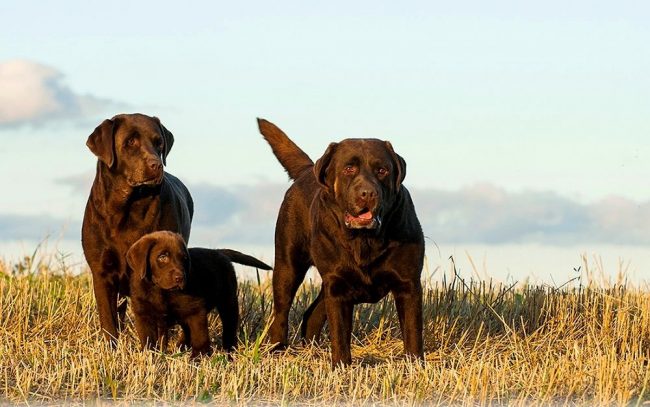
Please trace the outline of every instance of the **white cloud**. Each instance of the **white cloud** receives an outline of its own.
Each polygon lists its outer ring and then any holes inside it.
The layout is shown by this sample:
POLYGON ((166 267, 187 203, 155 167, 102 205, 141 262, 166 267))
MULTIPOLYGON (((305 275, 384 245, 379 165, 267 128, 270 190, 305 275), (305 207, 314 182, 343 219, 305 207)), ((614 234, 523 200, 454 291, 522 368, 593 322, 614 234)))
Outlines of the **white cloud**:
POLYGON ((537 243, 559 245, 583 243, 596 243, 641 245, 650 244, 650 202, 639 203, 622 197, 608 197, 589 204, 582 204, 554 192, 532 191, 510 192, 490 184, 479 184, 452 191, 430 189, 413 189, 412 193, 419 217, 426 235, 440 243, 481 243, 494 244, 517 243, 537 243))
POLYGON ((13 126, 27 124, 37 125, 51 120, 62 119, 82 119, 124 106, 122 104, 90 95, 84 95, 76 93, 65 84, 64 75, 52 67, 26 60, 14 60, 0 63, 0 126, 13 126))
MULTIPOLYGON (((610 197, 588 204, 582 204, 553 192, 533 191, 511 192, 490 184, 477 184, 456 190, 410 189, 425 235, 437 243, 488 244, 542 244, 549 245, 597 244, 650 245, 650 202, 637 202, 619 197, 610 197)), ((226 186, 187 183, 195 203, 192 242, 211 241, 227 243, 266 245, 272 244, 277 213, 288 184, 273 183, 269 184, 226 186)), ((29 234, 39 232, 38 224, 44 221, 52 228, 62 220, 33 217, 14 222, 0 214, 0 240, 11 239, 18 229, 17 225, 24 224, 26 236, 38 239, 43 236, 29 234)), ((70 187, 74 194, 88 194, 93 174, 87 173, 59 180, 59 184, 70 187)))
POLYGON ((78 240, 80 236, 81 222, 77 220, 68 220, 47 215, 40 214, 36 215, 29 215, 7 214, 2 213, 0 216, 0 241, 8 241, 28 239, 39 241, 49 236, 52 237, 78 240))

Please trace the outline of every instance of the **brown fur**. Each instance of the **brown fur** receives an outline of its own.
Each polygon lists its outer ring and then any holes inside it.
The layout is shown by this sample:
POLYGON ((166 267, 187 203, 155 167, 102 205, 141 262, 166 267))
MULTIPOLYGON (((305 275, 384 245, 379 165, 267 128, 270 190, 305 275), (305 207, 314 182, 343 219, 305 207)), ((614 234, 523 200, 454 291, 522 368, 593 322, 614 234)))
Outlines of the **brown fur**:
POLYGON ((136 330, 142 346, 151 348, 160 343, 164 351, 167 346, 167 331, 173 324, 180 324, 183 331, 182 345, 191 346, 193 357, 211 352, 208 328, 207 313, 216 308, 220 316, 223 328, 222 345, 228 352, 236 347, 238 318, 237 281, 232 261, 270 271, 271 267, 252 257, 230 249, 219 249, 187 248, 182 236, 168 231, 158 231, 144 236, 134 243, 127 253, 127 261, 132 271, 130 282, 132 307, 135 318, 136 330))
POLYGON ((306 153, 305 153, 277 127, 271 123, 262 119, 258 119, 258 125, 263 136, 267 141, 271 147, 273 152, 276 156, 289 175, 290 179, 295 180, 305 171, 313 167, 313 162, 306 153))
POLYGON ((85 211, 82 229, 82 247, 93 276, 93 286, 99 313, 101 327, 106 338, 114 342, 118 335, 118 327, 126 310, 126 298, 129 294, 129 271, 125 258, 127 251, 135 241, 145 234, 159 230, 178 232, 187 240, 190 233, 190 226, 193 213, 193 202, 189 192, 182 182, 172 175, 163 171, 163 166, 174 142, 174 137, 156 118, 140 114, 123 114, 103 121, 88 138, 87 146, 98 158, 95 177, 85 211))
POLYGON ((422 289, 420 279, 424 254, 424 238, 409 192, 402 184, 406 170, 406 163, 393 149, 389 142, 375 139, 346 139, 339 143, 331 143, 324 154, 315 164, 278 128, 268 121, 258 119, 259 129, 294 182, 287 192, 278 215, 275 239, 275 262, 273 278, 274 311, 269 339, 283 348, 288 343, 288 313, 297 290, 310 266, 315 265, 322 277, 323 282, 320 294, 304 315, 302 327, 303 337, 307 340, 317 340, 324 323, 328 320, 332 345, 332 361, 334 365, 351 363, 350 345, 354 304, 366 302, 377 302, 390 292, 395 299, 406 352, 419 358, 423 358, 422 325, 422 289))

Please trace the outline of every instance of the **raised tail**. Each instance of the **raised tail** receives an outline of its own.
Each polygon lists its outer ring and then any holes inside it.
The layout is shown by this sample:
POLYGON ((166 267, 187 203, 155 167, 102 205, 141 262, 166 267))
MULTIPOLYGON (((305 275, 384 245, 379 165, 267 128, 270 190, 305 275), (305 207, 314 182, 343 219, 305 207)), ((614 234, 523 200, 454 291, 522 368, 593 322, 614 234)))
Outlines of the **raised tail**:
POLYGON ((224 255, 233 262, 240 264, 257 268, 265 270, 272 270, 271 266, 253 257, 234 250, 228 249, 217 249, 220 253, 224 255))
POLYGON ((293 141, 289 139, 287 135, 275 125, 267 120, 258 118, 258 125, 260 132, 271 147, 274 154, 285 169, 291 179, 295 180, 305 171, 310 170, 314 164, 307 154, 296 145, 293 141))

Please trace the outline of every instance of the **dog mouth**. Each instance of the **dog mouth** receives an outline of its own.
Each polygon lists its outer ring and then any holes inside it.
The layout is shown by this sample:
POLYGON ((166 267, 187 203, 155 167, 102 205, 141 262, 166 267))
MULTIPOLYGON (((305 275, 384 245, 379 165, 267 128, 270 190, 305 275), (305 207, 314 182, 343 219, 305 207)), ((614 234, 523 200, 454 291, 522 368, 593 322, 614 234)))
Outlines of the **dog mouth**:
POLYGON ((381 224, 381 220, 379 216, 375 215, 369 208, 364 208, 354 216, 349 211, 345 213, 345 224, 347 228, 354 229, 374 229, 378 228, 381 224))
POLYGON ((147 186, 156 186, 161 184, 163 178, 162 174, 154 177, 145 179, 143 180, 139 180, 127 179, 128 184, 132 187, 147 186))
POLYGON ((185 287, 185 283, 180 283, 178 284, 170 285, 168 289, 167 287, 166 290, 171 291, 182 291, 185 287))

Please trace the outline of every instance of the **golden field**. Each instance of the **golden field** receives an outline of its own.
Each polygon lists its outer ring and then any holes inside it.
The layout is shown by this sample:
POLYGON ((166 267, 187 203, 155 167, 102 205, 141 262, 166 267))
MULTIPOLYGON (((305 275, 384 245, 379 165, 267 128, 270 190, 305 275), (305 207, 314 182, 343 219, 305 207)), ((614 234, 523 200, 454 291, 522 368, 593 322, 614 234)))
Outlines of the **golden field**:
MULTIPOLYGON (((115 352, 101 338, 89 273, 78 266, 68 267, 63 259, 37 263, 31 257, 18 264, 0 263, 0 403, 42 403, 51 404, 106 401, 122 403, 161 402, 207 402, 235 404, 269 404, 492 405, 627 405, 650 404, 650 290, 620 283, 607 286, 595 283, 588 270, 583 270, 584 279, 571 281, 561 287, 535 286, 523 283, 508 285, 464 280, 457 276, 452 263, 447 277, 426 283, 424 305, 426 362, 420 364, 404 358, 397 319, 391 297, 376 304, 356 307, 352 367, 331 369, 327 337, 318 345, 302 345, 297 335, 301 314, 317 293, 317 286, 303 285, 292 312, 293 346, 285 353, 272 354, 264 338, 272 305, 269 276, 253 281, 240 281, 239 293, 241 313, 240 348, 231 358, 220 352, 196 361, 171 348, 165 353, 139 350, 132 323, 128 323, 115 352)), ((211 317, 212 338, 217 344, 221 333, 218 317, 211 317)))

